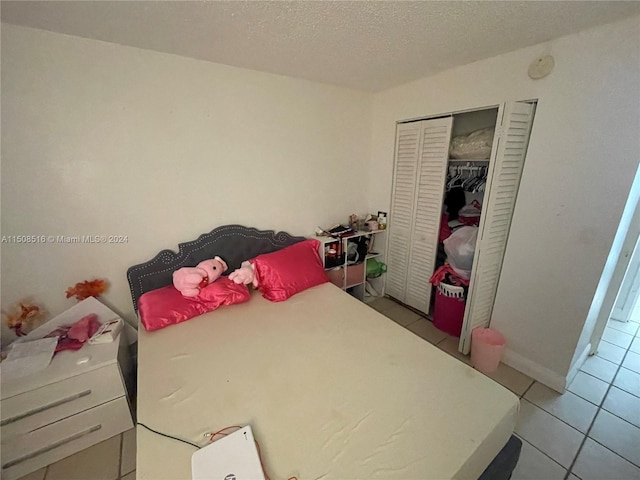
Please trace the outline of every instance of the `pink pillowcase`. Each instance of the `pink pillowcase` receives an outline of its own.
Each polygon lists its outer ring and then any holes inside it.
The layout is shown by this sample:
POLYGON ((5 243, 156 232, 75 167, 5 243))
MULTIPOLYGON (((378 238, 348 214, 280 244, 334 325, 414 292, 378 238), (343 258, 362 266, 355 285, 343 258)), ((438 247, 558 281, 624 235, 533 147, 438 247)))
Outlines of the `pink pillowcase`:
POLYGON ((312 287, 329 281, 326 275, 318 252, 320 242, 314 239, 308 239, 272 253, 261 255, 250 261, 254 266, 255 274, 258 281, 258 288, 266 299, 275 302, 284 301, 295 294, 312 287))
POLYGON ((139 311, 141 323, 147 331, 157 330, 175 324, 180 323, 197 316, 214 310, 221 306, 247 302, 250 298, 250 294, 246 285, 236 284, 226 277, 222 277, 202 289, 196 297, 183 297, 179 291, 172 285, 154 290, 143 294, 139 300, 139 311))

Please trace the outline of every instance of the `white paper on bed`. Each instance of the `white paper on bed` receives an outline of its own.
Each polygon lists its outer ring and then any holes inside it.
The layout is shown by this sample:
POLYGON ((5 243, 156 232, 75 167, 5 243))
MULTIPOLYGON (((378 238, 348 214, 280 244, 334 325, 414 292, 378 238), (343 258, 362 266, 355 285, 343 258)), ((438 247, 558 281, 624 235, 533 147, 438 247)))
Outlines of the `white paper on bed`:
POLYGON ((192 456, 192 480, 209 480, 213 479, 230 480, 265 480, 251 427, 246 426, 196 451, 192 456))
MULTIPOLYGON (((138 417, 141 422, 166 433, 201 443, 203 432, 215 431, 230 425, 251 425, 260 445, 265 469, 271 478, 311 478, 336 479, 477 478, 504 445, 513 431, 519 404, 516 396, 490 379, 443 352, 329 283, 301 292, 283 303, 270 303, 255 293, 248 303, 223 308, 184 323, 154 332, 139 332, 138 417)), ((189 479, 192 448, 138 428, 137 476, 138 480, 189 479)))

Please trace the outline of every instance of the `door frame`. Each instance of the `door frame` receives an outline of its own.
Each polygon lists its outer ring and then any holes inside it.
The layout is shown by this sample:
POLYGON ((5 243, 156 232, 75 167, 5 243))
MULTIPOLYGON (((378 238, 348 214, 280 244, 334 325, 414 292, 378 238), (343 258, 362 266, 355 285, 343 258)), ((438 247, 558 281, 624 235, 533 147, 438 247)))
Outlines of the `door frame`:
POLYGON ((628 322, 638 296, 640 289, 640 238, 637 242, 622 283, 610 318, 623 322, 628 322))
MULTIPOLYGON (((591 337, 589 355, 594 355, 597 351, 605 329, 612 312, 633 254, 640 237, 640 165, 636 173, 620 222, 607 263, 611 261, 616 262, 609 279, 605 278, 605 272, 599 282, 608 282, 605 293, 602 299, 593 331, 591 337), (616 244, 621 244, 617 253, 616 244)), ((595 303, 598 298, 594 298, 595 303)))

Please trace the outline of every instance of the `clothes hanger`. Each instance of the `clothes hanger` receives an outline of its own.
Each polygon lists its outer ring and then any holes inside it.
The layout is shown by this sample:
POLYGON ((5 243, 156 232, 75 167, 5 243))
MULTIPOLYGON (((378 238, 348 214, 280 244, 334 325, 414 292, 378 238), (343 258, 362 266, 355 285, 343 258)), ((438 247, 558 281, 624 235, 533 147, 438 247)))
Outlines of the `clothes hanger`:
POLYGON ((485 190, 487 179, 488 171, 488 167, 483 167, 483 176, 481 180, 481 183, 475 188, 475 192, 484 192, 485 190))
POLYGON ((475 187, 478 185, 481 180, 482 176, 482 171, 481 167, 472 167, 472 171, 473 170, 477 171, 477 174, 470 177, 470 180, 467 182, 465 182, 464 187, 466 191, 470 192, 474 192, 475 187))
POLYGON ((447 191, 451 190, 454 186, 458 186, 454 184, 457 181, 461 178, 462 174, 461 167, 457 166, 459 167, 455 167, 456 169, 456 174, 447 184, 447 191))

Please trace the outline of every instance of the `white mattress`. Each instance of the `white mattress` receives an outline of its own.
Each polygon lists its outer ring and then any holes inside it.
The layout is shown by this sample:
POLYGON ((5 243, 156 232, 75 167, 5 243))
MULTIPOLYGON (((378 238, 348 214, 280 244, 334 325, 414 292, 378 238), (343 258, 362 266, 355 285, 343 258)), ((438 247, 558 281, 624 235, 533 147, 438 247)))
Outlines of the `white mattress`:
MULTIPOLYGON (((230 425, 252 425, 269 477, 280 480, 295 475, 299 479, 419 479, 477 478, 505 444, 514 429, 519 403, 518 398, 500 385, 443 352, 329 283, 301 293, 282 303, 270 303, 255 292, 248 303, 223 308, 184 323, 153 332, 139 331, 138 420, 159 431, 201 444, 207 440, 202 435, 230 425)), ((137 427, 137 479, 190 479, 190 457, 196 449, 137 427)))

